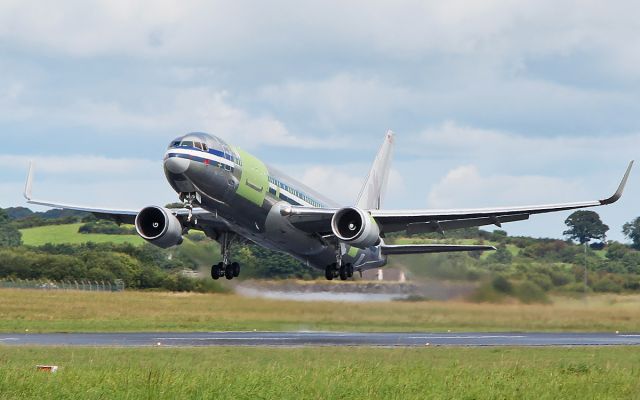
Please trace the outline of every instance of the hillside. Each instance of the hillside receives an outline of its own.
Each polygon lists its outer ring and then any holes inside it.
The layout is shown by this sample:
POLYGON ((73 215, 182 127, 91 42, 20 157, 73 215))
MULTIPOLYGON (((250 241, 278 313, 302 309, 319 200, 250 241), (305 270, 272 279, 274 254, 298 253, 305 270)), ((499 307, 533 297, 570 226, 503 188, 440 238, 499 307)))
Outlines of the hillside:
POLYGON ((138 246, 144 244, 144 240, 137 235, 120 235, 98 234, 82 234, 77 231, 84 224, 80 223, 55 225, 42 226, 24 229, 19 230, 21 231, 23 244, 30 246, 41 246, 47 244, 79 244, 91 242, 96 243, 107 243, 122 244, 126 243, 138 246))

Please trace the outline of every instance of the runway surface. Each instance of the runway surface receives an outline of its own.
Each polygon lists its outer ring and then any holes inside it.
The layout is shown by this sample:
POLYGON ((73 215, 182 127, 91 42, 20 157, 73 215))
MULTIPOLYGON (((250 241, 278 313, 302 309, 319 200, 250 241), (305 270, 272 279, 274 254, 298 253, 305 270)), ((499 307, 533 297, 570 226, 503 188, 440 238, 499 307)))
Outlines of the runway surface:
POLYGON ((569 346, 640 345, 640 334, 576 333, 351 333, 329 332, 188 332, 186 333, 97 333, 21 334, 0 334, 0 345, 16 346, 33 345, 58 346, 100 346, 133 347, 163 346, 172 347, 212 346, 267 346, 284 347, 307 346, 380 346, 387 347, 436 346, 569 346))

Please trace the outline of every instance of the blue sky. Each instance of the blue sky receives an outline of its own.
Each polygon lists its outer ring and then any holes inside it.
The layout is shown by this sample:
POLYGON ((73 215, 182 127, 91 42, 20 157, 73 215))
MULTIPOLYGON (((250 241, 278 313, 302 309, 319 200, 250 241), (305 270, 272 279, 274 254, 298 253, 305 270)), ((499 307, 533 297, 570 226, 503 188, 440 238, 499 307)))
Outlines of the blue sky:
MULTIPOLYGON (((60 1, 52 7, 29 1, 5 1, 0 4, 0 188, 0 207, 22 205, 21 191, 29 158, 37 161, 35 196, 90 205, 136 207, 173 201, 176 197, 164 180, 160 161, 167 143, 175 136, 194 130, 214 133, 248 150, 345 204, 352 202, 387 128, 397 132, 397 148, 386 208, 441 208, 516 205, 601 198, 613 191, 628 161, 637 157, 640 140, 640 42, 639 3, 628 1, 395 1, 250 2, 246 1, 60 1)), ((640 199, 640 172, 636 171, 620 204, 597 210, 611 229, 608 237, 622 241, 621 224, 640 215, 634 206, 640 199)), ((504 226, 509 233, 549 237, 561 237, 566 212, 504 226)))

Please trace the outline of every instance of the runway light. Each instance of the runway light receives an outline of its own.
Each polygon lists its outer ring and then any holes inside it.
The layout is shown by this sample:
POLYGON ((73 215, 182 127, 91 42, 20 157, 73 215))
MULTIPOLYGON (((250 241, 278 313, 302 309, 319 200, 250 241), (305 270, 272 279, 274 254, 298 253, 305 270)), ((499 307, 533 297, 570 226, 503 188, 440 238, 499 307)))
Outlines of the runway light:
POLYGON ((56 373, 58 369, 58 366, 44 365, 36 365, 36 369, 39 371, 47 372, 52 373, 56 373))
POLYGON ((619 331, 615 331, 616 334, 619 334, 619 331))
POLYGON ((428 342, 424 345, 426 346, 430 346, 430 343, 428 342))
POLYGON ((161 346, 161 342, 157 342, 157 346, 161 346))

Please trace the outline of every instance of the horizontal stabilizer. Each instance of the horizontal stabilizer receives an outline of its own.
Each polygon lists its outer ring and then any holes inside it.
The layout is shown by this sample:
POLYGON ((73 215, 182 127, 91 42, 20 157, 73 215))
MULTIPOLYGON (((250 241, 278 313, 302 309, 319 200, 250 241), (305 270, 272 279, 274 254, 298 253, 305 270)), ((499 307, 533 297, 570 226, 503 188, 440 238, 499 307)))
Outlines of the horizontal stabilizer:
POLYGON ((456 252, 475 251, 481 251, 496 250, 496 248, 492 246, 482 245, 459 245, 437 244, 428 244, 424 245, 384 245, 380 247, 383 255, 415 254, 434 253, 456 252))

